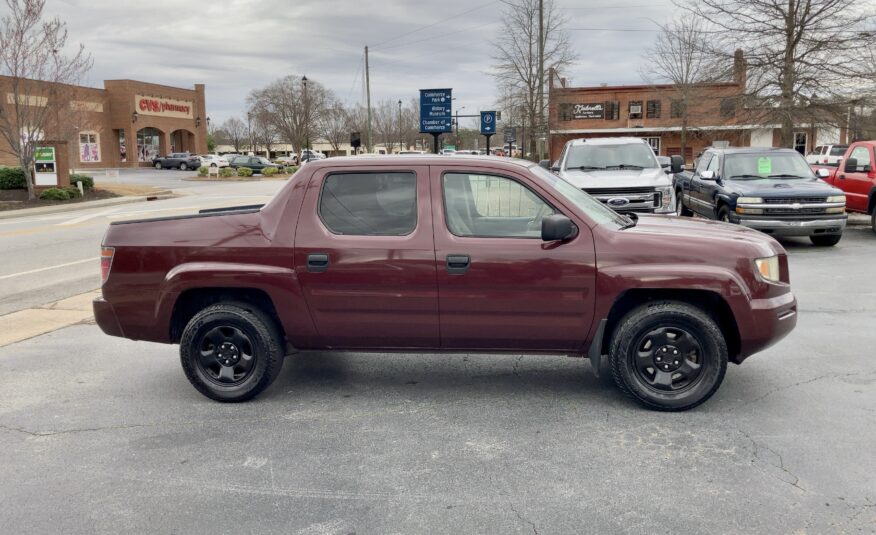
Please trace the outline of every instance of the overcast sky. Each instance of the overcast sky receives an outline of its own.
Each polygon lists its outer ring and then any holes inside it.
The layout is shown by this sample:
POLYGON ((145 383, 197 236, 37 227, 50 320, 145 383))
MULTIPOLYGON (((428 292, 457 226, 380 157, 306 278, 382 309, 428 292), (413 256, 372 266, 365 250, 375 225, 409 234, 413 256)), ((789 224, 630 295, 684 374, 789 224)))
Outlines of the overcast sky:
MULTIPOLYGON (((383 99, 407 101, 418 96, 418 88, 453 87, 456 108, 465 106, 464 114, 494 108, 496 84, 489 74, 493 49, 491 42, 501 30, 500 17, 505 6, 499 1, 465 0, 207 0, 47 0, 46 16, 57 15, 68 23, 71 43, 82 42, 95 59, 86 85, 101 87, 103 79, 132 79, 184 87, 206 83, 207 109, 214 122, 242 113, 247 93, 289 73, 319 81, 348 103, 363 101, 363 46, 370 45, 372 104, 383 99)), ((673 16, 675 9, 670 0, 554 0, 568 20, 567 29, 580 60, 565 72, 575 85, 638 83, 643 51, 649 50, 657 32, 620 30, 652 30, 673 16)))

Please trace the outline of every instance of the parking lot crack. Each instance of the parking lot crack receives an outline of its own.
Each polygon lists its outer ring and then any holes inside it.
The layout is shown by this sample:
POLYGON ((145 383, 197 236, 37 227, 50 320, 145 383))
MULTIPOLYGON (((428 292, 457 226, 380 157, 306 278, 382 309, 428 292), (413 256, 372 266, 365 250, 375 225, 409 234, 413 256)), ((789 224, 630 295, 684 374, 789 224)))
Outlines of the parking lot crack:
POLYGON ((832 373, 822 375, 806 380, 772 389, 758 397, 747 401, 746 402, 728 409, 729 412, 757 403, 772 395, 786 390, 813 383, 826 379, 847 377, 860 375, 860 372, 852 372, 854 373, 840 374, 832 373))
POLYGON ((760 442, 756 441, 753 437, 738 427, 734 426, 738 432, 748 439, 751 443, 753 456, 752 463, 759 462, 778 469, 792 479, 775 476, 781 481, 785 482, 803 492, 808 492, 805 488, 800 485, 800 478, 789 469, 785 465, 783 457, 781 453, 760 442), (763 452, 767 452, 772 455, 763 454, 763 452), (778 462, 774 462, 777 458, 778 462))
POLYGON ((527 524, 532 528, 534 535, 538 535, 537 525, 523 516, 517 509, 505 490, 499 488, 496 483, 492 475, 489 475, 489 479, 491 487, 496 490, 498 494, 506 499, 511 510, 514 513, 518 520, 527 524))

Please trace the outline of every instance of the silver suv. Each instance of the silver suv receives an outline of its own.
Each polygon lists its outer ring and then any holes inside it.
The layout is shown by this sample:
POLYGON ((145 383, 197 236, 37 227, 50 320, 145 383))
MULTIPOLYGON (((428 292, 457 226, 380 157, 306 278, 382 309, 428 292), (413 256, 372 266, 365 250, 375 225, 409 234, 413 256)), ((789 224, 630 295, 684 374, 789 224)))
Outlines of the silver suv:
POLYGON ((628 137, 578 139, 567 142, 559 159, 550 169, 560 177, 619 212, 629 212, 670 214, 675 210, 672 178, 667 167, 662 167, 649 144, 641 138, 628 137))

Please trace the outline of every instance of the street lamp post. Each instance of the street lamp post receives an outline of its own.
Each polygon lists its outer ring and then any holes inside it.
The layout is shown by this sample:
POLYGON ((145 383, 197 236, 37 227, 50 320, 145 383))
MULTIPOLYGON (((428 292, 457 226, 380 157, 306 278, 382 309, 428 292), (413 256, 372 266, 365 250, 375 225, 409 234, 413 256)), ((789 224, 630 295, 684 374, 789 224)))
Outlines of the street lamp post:
POLYGON ((455 115, 456 115, 455 120, 455 125, 456 133, 455 131, 456 143, 456 149, 458 150, 460 149, 459 130, 459 112, 466 108, 463 106, 456 110, 455 115))
POLYGON ((305 133, 305 149, 310 150, 309 137, 309 126, 310 122, 309 111, 309 104, 307 90, 307 84, 308 80, 305 74, 302 78, 303 91, 304 109, 305 133))
POLYGON ((251 121, 251 111, 247 112, 248 123, 249 142, 250 140, 249 148, 251 153, 255 154, 254 150, 254 146, 252 130, 251 121))
POLYGON ((399 142, 400 140, 399 149, 399 154, 403 149, 403 138, 402 115, 402 101, 398 99, 399 119, 399 142))

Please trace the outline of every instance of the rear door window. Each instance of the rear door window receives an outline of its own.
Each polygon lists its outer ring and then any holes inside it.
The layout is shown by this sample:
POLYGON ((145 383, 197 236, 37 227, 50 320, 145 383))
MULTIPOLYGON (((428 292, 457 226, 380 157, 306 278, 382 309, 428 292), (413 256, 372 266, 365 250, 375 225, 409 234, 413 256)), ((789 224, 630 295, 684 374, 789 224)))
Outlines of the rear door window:
POLYGON ((696 174, 700 174, 708 168, 709 163, 712 158, 713 154, 711 153, 704 153, 700 158, 697 164, 696 169, 696 174))
POLYGON ((411 234, 417 225, 416 176, 413 172, 391 172, 387 173, 349 173, 328 175, 324 180, 319 203, 319 215, 326 228, 334 234, 378 236, 401 236, 411 234))

